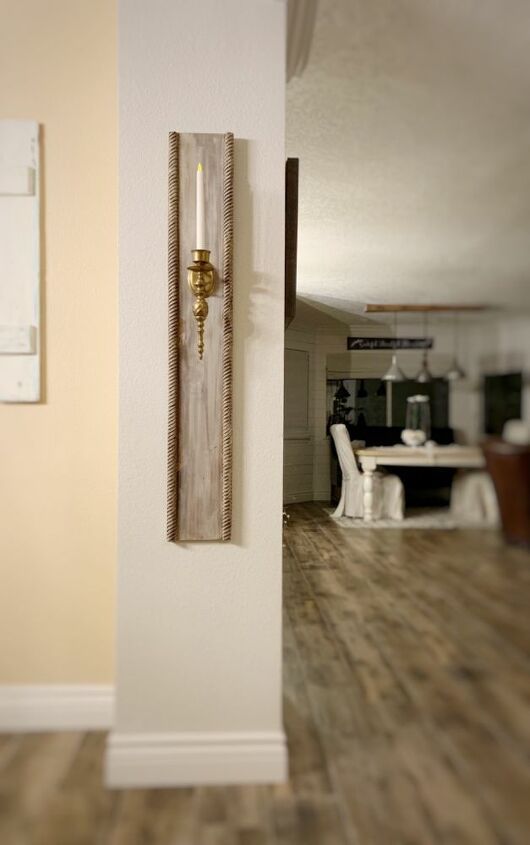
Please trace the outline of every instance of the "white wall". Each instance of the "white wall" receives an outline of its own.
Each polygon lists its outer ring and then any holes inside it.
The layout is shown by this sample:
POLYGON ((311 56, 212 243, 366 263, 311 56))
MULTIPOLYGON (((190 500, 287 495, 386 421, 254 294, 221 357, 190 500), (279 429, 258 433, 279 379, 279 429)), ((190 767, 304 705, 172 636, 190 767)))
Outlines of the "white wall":
POLYGON ((120 389, 119 554, 116 723, 107 764, 110 783, 180 783, 214 780, 276 779, 283 776, 285 763, 281 711, 281 567, 284 173, 285 6, 277 0, 122 0, 120 18, 120 389), (167 158, 169 130, 235 133, 234 377, 234 493, 233 542, 171 545, 165 541, 167 397, 167 158))

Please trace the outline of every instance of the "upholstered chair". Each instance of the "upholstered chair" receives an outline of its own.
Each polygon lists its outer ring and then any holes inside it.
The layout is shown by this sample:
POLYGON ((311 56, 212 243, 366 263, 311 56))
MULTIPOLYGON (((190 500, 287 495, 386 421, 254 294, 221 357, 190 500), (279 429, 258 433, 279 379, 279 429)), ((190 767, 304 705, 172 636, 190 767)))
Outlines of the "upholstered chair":
MULTIPOLYGON (((362 474, 358 467, 349 437, 348 430, 344 424, 336 424, 331 426, 330 431, 334 441, 342 474, 341 497, 337 508, 333 514, 335 518, 345 515, 349 517, 362 518, 364 513, 362 474)), ((386 519, 402 520, 404 513, 404 489, 401 481, 397 476, 376 471, 373 475, 373 519, 386 519)))

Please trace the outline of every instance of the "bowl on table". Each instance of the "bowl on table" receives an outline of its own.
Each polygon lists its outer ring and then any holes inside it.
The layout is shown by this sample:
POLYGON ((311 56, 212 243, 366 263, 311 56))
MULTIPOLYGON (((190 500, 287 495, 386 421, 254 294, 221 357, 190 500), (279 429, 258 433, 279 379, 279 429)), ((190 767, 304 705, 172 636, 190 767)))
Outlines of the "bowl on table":
POLYGON ((417 447, 421 446, 425 443, 426 439, 426 435, 424 431, 420 429, 404 429, 401 434, 401 438, 404 444, 411 447, 417 447))

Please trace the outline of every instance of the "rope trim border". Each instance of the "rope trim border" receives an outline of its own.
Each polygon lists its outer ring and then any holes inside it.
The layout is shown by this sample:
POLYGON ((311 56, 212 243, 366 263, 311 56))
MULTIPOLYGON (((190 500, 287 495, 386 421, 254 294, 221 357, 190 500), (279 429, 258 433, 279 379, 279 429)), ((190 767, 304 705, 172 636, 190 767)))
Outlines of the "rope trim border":
POLYGON ((224 137, 223 194, 223 250, 222 263, 223 285, 223 305, 222 314, 223 336, 222 359, 222 484, 221 507, 221 539, 228 542, 231 538, 232 510, 232 386, 233 382, 232 367, 233 323, 233 186, 234 164, 234 138, 232 133, 226 133, 224 137))
POLYGON ((179 132, 169 132, 168 215, 168 363, 169 373, 168 396, 168 441, 167 464, 167 520, 166 537, 168 542, 175 542, 178 538, 178 426, 179 402, 179 259, 179 132))

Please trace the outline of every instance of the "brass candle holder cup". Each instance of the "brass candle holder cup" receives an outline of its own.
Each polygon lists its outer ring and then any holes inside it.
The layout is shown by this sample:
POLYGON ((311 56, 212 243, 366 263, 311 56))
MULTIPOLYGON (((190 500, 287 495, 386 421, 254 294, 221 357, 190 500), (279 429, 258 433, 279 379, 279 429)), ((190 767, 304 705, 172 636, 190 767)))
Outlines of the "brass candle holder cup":
POLYGON ((204 350, 204 327, 208 312, 207 298, 212 294, 214 287, 214 268, 210 262, 210 250, 204 249, 192 249, 193 263, 188 268, 188 284, 195 298, 193 311, 197 324, 199 357, 202 361, 204 350))

